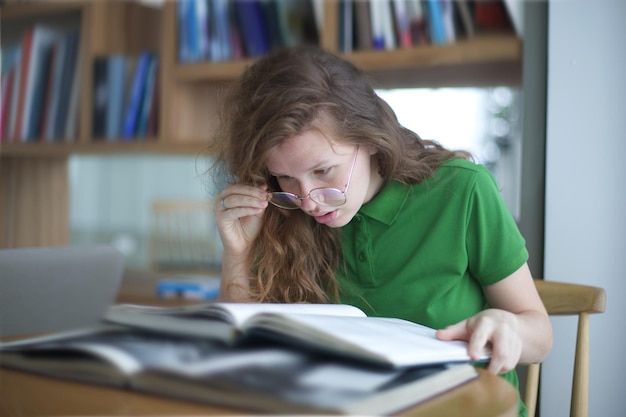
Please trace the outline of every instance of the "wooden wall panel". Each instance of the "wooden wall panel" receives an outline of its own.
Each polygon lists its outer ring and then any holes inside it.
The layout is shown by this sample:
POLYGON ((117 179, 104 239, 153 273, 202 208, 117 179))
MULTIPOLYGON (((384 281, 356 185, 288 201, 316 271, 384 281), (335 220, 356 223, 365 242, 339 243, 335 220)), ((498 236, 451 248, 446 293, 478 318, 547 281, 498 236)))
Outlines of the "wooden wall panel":
POLYGON ((57 246, 69 244, 69 189, 67 165, 67 157, 42 158, 2 157, 0 161, 0 248, 11 248, 41 246, 57 246))

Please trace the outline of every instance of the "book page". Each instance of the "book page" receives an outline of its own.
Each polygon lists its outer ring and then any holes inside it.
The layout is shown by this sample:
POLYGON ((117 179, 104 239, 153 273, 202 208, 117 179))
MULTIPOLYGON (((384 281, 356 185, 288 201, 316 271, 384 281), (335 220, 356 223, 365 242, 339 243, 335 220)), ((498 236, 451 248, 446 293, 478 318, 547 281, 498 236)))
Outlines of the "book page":
MULTIPOLYGON (((435 330, 406 320, 390 318, 366 317, 350 317, 303 315, 294 315, 277 318, 269 314, 257 316, 247 324, 249 328, 260 329, 287 336, 292 340, 300 340, 304 343, 311 344, 327 350, 331 350, 399 367, 427 364, 470 361, 466 343, 461 341, 440 341, 435 336, 435 330)), ((485 352, 484 359, 489 356, 485 352)))
POLYGON ((365 313, 356 307, 343 304, 312 304, 300 303, 296 304, 284 303, 205 303, 201 304, 174 307, 162 307, 126 304, 120 304, 110 307, 108 316, 112 316, 111 312, 120 315, 127 313, 161 316, 182 316, 192 318, 200 318, 204 317, 215 318, 238 327, 242 326, 244 322, 253 316, 262 313, 272 313, 280 315, 302 314, 313 315, 322 315, 351 316, 366 317, 365 313))
POLYGON ((232 320, 237 326, 241 326, 252 317, 258 314, 265 313, 270 313, 280 315, 295 315, 338 316, 366 317, 365 313, 356 307, 343 304, 310 304, 302 303, 298 304, 278 303, 217 303, 214 307, 226 310, 232 318, 232 320))

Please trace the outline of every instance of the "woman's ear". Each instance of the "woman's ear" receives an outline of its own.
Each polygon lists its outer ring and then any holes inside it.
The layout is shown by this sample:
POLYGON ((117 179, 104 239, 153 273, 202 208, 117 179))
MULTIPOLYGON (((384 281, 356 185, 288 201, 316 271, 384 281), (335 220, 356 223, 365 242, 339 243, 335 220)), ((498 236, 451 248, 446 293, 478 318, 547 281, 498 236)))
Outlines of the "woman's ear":
POLYGON ((370 156, 375 155, 378 151, 379 150, 375 147, 371 145, 367 145, 366 147, 366 151, 370 156))

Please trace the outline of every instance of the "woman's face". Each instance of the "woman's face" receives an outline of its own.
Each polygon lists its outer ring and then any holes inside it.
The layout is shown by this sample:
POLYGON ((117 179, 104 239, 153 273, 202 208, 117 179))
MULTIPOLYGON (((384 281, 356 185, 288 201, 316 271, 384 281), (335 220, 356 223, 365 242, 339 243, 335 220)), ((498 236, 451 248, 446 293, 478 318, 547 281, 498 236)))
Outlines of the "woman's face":
POLYGON ((318 204, 310 198, 302 200, 301 210, 310 215, 319 223, 332 227, 342 227, 352 219, 362 205, 370 201, 382 186, 383 181, 376 168, 371 162, 374 150, 367 146, 359 146, 357 155, 357 146, 349 143, 331 142, 317 130, 311 130, 300 135, 292 137, 273 149, 270 153, 267 163, 267 167, 271 175, 275 176, 282 191, 289 192, 305 198, 314 188, 330 187, 345 191, 351 168, 354 160, 354 168, 346 196, 346 203, 337 207, 318 204))

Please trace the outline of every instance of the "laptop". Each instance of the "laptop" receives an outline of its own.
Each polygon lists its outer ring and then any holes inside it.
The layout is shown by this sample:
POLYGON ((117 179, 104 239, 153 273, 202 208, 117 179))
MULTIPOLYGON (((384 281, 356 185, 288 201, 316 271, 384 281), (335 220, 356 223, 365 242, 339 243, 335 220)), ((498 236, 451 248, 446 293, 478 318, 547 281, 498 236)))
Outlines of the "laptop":
POLYGON ((0 250, 0 336, 20 335, 76 329, 95 325, 100 321, 108 307, 115 301, 123 274, 124 264, 123 255, 113 247, 102 245, 89 245, 85 246, 71 246, 13 249, 0 250))

